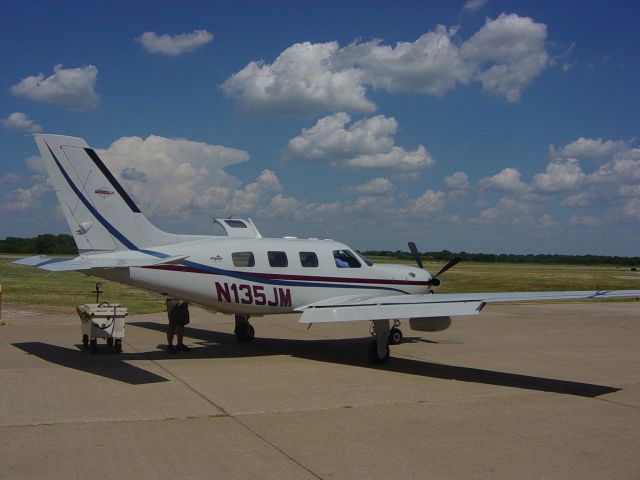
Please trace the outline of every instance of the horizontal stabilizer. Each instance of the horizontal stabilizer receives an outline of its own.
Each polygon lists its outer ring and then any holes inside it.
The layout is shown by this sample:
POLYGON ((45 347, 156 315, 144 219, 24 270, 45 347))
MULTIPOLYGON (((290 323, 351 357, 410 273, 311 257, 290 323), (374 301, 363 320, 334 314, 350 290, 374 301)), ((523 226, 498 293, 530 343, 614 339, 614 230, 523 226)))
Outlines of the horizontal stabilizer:
POLYGON ((28 257, 14 262, 15 264, 32 266, 49 271, 66 271, 85 270, 97 268, 118 268, 141 267, 170 264, 177 264, 188 258, 190 255, 180 255, 163 258, 161 258, 134 251, 124 251, 111 254, 104 254, 81 256, 73 258, 54 258, 43 256, 28 257))

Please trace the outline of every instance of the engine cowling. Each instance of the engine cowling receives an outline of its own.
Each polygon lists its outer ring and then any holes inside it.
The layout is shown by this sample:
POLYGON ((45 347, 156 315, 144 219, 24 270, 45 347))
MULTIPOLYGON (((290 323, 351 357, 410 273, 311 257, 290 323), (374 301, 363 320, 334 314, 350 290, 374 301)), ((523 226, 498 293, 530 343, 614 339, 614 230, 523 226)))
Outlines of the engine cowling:
POLYGON ((417 331, 436 332, 445 330, 450 327, 451 323, 451 317, 447 316, 442 316, 440 317, 417 317, 409 319, 410 328, 417 331))

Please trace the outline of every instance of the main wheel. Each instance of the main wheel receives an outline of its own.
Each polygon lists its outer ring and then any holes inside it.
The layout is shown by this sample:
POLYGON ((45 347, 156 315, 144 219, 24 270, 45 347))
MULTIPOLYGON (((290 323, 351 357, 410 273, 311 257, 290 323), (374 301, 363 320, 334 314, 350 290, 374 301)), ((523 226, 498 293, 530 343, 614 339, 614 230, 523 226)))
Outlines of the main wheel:
POLYGON ((82 345, 83 349, 87 349, 89 345, 89 338, 87 334, 83 334, 82 339, 82 345))
POLYGON ((97 352, 97 339, 93 338, 90 341, 90 352, 93 354, 97 352))
POLYGON ((121 353, 122 351, 122 340, 120 339, 115 339, 114 347, 114 351, 117 353, 121 353))
POLYGON ((113 348, 114 344, 114 339, 112 338, 107 338, 106 343, 107 341, 107 346, 111 349, 113 348))
POLYGON ((369 358, 370 363, 377 364, 381 364, 386 362, 390 356, 390 352, 389 345, 385 345, 385 354, 382 358, 378 355, 377 340, 375 339, 370 343, 368 352, 369 358))
POLYGON ((398 345, 402 343, 403 337, 402 331, 398 328, 394 327, 395 328, 391 328, 389 335, 389 344, 392 345, 398 345))
POLYGON ((235 335, 238 342, 243 343, 248 343, 252 341, 255 335, 255 331, 252 325, 248 324, 243 324, 237 326, 235 330, 235 335))

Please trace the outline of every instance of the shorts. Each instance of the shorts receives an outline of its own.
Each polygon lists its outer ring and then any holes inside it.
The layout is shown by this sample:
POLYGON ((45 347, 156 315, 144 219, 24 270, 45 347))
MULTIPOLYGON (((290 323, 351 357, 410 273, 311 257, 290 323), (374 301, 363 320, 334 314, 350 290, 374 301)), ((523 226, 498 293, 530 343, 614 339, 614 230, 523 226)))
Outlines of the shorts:
POLYGON ((170 327, 182 326, 186 325, 190 322, 188 306, 187 302, 180 303, 167 301, 167 305, 169 322, 170 327))

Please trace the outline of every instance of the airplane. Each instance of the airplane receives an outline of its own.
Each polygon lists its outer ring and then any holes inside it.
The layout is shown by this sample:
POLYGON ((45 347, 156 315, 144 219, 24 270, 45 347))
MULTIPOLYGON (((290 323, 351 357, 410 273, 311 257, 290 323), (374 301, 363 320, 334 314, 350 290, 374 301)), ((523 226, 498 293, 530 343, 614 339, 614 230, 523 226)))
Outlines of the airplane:
POLYGON ((299 323, 310 324, 330 322, 371 321, 373 339, 368 348, 368 358, 373 363, 385 363, 391 354, 389 346, 403 342, 400 319, 409 319, 410 329, 420 332, 445 331, 451 324, 451 317, 477 314, 489 303, 600 298, 640 297, 640 290, 437 294, 433 289, 440 285, 440 276, 460 260, 455 258, 434 275, 424 269, 420 255, 414 243, 408 243, 417 266, 375 264, 345 244, 330 239, 264 238, 251 219, 227 218, 215 219, 215 223, 224 230, 225 235, 189 235, 168 233, 157 228, 147 219, 95 151, 81 138, 60 135, 34 134, 35 140, 80 254, 75 258, 28 257, 14 262, 50 271, 78 270, 90 275, 140 287, 173 299, 235 316, 235 335, 238 342, 250 342, 256 334, 250 318, 273 314, 299 313, 299 323))

